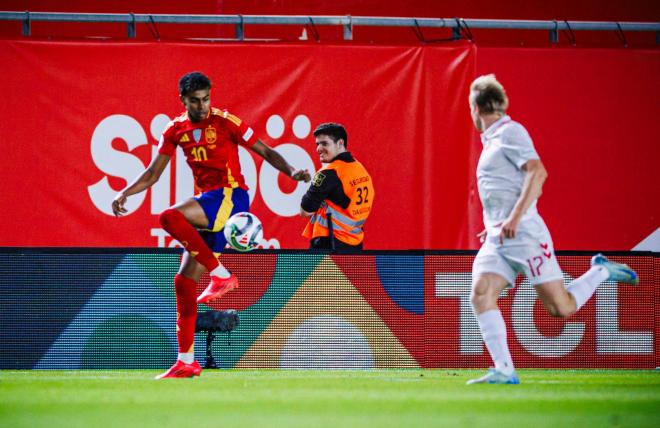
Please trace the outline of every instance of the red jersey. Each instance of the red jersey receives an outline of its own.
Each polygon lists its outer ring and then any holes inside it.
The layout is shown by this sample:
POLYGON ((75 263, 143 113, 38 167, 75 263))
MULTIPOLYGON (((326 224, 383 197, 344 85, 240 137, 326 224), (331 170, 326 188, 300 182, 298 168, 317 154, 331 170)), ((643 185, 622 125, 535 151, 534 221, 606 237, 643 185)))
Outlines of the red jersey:
POLYGON ((238 144, 250 148, 256 141, 253 137, 254 131, 240 119, 227 111, 216 108, 212 108, 207 118, 199 122, 191 122, 186 112, 168 123, 161 137, 158 148, 158 153, 169 156, 174 154, 177 146, 181 147, 187 158, 187 162, 192 170, 195 186, 195 193, 203 192, 224 187, 248 189, 241 171, 238 153, 238 144))

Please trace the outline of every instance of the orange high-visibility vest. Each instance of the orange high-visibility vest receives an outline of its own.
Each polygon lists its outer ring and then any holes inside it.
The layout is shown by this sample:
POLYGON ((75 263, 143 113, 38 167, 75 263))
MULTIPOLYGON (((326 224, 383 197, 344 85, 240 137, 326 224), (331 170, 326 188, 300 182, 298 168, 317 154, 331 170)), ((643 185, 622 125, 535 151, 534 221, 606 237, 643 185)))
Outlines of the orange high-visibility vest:
POLYGON ((352 162, 337 160, 323 167, 319 172, 332 169, 337 173, 345 194, 350 200, 349 206, 343 208, 326 199, 324 203, 310 219, 303 232, 303 236, 309 239, 318 237, 329 236, 327 214, 332 214, 334 236, 339 240, 350 245, 359 245, 364 239, 363 225, 370 214, 375 195, 372 179, 362 164, 356 160, 352 162))

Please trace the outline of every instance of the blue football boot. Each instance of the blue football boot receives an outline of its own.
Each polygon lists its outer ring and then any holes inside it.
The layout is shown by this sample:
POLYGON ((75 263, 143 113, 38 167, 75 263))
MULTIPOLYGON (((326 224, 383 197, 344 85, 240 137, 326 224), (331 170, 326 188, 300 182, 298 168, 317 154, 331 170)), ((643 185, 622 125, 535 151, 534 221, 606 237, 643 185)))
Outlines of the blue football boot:
POLYGON ((514 370, 512 374, 508 375, 504 373, 493 368, 491 368, 486 375, 479 378, 469 380, 465 383, 468 385, 477 384, 519 384, 520 381, 514 370))
POLYGON ((602 266, 606 268, 609 273, 609 280, 618 282, 622 282, 634 285, 638 284, 639 280, 637 273, 628 266, 624 264, 613 262, 608 259, 602 254, 599 253, 592 257, 591 262, 591 266, 602 266))

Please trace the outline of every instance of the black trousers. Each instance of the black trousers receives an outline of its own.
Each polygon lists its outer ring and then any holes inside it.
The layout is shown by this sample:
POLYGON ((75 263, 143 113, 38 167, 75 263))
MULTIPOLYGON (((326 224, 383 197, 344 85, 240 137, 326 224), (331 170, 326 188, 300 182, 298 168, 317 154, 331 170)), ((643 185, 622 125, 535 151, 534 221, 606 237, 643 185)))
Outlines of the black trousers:
MULTIPOLYGON (((310 249, 316 249, 331 250, 331 242, 329 237, 317 237, 310 240, 310 249)), ((350 245, 343 242, 337 239, 334 239, 335 249, 338 250, 362 250, 363 245, 361 243, 357 245, 350 245)))

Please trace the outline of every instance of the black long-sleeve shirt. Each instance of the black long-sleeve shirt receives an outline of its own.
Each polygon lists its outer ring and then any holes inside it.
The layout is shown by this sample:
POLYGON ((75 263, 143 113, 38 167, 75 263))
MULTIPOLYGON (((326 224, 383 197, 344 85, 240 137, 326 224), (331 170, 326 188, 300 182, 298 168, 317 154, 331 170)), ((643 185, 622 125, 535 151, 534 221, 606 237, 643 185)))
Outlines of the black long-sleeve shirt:
MULTIPOLYGON (((335 170, 331 169, 322 169, 313 176, 312 184, 302 199, 301 204, 302 209, 308 212, 314 213, 320 208, 326 199, 342 208, 346 208, 350 204, 350 200, 344 192, 342 184, 335 170)), ((334 158, 331 162, 356 162, 350 152, 343 152, 334 158)))

